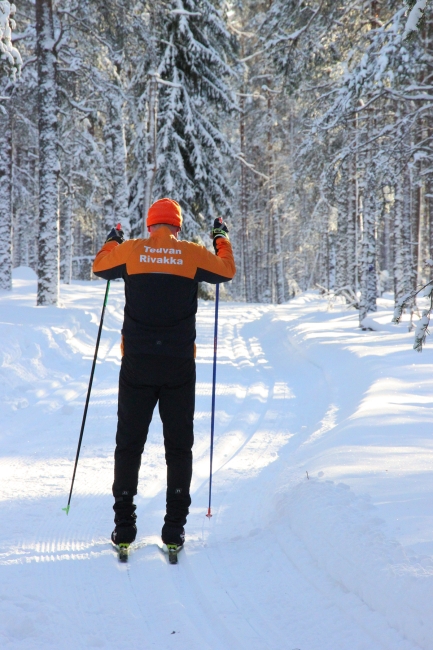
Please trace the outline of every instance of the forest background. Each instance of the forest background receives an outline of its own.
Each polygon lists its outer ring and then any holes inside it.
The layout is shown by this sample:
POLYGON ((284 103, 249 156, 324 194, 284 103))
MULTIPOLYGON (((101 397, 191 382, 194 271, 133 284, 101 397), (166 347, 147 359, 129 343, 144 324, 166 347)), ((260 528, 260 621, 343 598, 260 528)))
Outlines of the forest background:
MULTIPOLYGON (((181 202, 185 221, 182 236, 210 246, 209 232, 214 218, 221 215, 228 222, 239 270, 225 297, 238 300, 280 303, 311 287, 342 298, 358 309, 361 323, 383 291, 394 290, 396 302, 431 277, 432 267, 424 261, 433 258, 433 21, 425 0, 264 0, 136 0, 20 0, 17 6, 0 0, 0 288, 11 290, 13 266, 31 266, 38 274, 38 304, 58 304, 59 282, 90 278, 93 258, 112 226, 121 221, 127 237, 146 236, 144 218, 152 201, 167 195, 181 202)), ((210 288, 202 287, 201 296, 212 297, 210 288)))

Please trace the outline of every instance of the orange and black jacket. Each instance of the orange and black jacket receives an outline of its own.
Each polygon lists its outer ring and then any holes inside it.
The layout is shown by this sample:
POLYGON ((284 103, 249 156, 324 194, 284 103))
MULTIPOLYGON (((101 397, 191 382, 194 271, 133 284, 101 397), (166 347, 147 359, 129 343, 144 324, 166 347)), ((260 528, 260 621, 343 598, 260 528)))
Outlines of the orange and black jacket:
POLYGON ((122 330, 125 354, 159 354, 178 357, 194 357, 194 349, 198 283, 204 281, 215 284, 232 280, 236 270, 230 241, 221 237, 216 240, 217 255, 212 254, 204 247, 193 243, 177 240, 166 227, 161 227, 147 239, 130 240, 123 243, 109 242, 104 245, 95 258, 92 271, 98 276, 108 280, 123 278, 125 282, 125 304, 124 321, 122 330))

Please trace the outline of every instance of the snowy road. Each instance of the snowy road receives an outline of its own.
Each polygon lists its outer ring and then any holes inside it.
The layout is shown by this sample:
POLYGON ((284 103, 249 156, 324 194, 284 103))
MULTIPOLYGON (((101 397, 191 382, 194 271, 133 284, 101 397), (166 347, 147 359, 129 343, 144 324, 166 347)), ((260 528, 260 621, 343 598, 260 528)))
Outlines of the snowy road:
POLYGON ((82 648, 184 650, 405 650, 433 649, 433 518, 431 493, 433 486, 433 349, 431 343, 422 356, 411 352, 411 336, 402 328, 388 328, 389 314, 376 318, 378 332, 360 332, 355 313, 336 308, 329 312, 327 302, 310 293, 279 308, 222 303, 220 323, 213 519, 205 518, 208 486, 210 397, 213 337, 213 304, 200 304, 198 323, 196 438, 191 512, 187 529, 187 544, 177 567, 169 566, 157 546, 165 502, 165 470, 160 419, 155 415, 142 463, 138 498, 138 547, 127 566, 118 563, 108 541, 112 528, 111 489, 123 286, 113 282, 82 453, 69 517, 60 510, 66 503, 104 287, 103 283, 78 283, 62 289, 63 309, 33 308, 35 285, 24 269, 16 271, 13 295, 0 292, 0 451, 0 647, 19 649, 60 648, 65 650, 82 648))

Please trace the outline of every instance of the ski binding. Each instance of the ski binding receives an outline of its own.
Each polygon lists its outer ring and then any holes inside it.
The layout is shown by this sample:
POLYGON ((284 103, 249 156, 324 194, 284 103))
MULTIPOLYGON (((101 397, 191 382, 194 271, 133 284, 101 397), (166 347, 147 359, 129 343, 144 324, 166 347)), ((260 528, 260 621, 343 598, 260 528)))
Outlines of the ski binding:
POLYGON ((184 545, 170 544, 164 544, 163 547, 163 552, 168 553, 168 557, 170 565, 171 564, 177 564, 178 562, 178 555, 181 550, 182 550, 183 546, 184 545))
POLYGON ((122 544, 115 545, 115 547, 118 553, 118 556, 119 562, 125 563, 128 561, 129 551, 130 544, 124 543, 120 543, 122 544))

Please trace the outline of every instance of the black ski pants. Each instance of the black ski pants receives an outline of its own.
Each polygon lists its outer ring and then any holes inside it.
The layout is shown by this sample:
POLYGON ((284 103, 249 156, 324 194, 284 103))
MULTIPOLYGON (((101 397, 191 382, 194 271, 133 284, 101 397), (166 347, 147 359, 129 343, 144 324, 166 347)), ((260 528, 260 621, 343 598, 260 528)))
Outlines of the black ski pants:
POLYGON ((167 472, 166 514, 165 523, 176 528, 184 526, 191 502, 190 495, 190 486, 192 474, 193 421, 194 417, 196 372, 194 358, 180 358, 157 355, 135 354, 123 356, 119 379, 118 422, 116 441, 113 492, 114 497, 136 495, 141 458, 155 406, 159 401, 159 411, 163 425, 163 431, 167 472))

